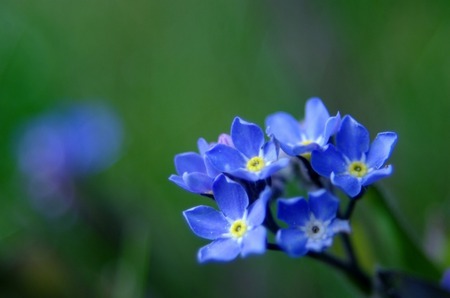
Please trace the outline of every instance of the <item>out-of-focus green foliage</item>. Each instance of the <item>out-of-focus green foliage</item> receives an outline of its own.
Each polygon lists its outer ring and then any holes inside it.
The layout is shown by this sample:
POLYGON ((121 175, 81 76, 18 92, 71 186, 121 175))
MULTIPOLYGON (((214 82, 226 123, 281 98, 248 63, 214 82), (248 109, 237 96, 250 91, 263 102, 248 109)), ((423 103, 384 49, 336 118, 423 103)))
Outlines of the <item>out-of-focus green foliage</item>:
MULTIPOLYGON (((391 160, 396 172, 382 184, 421 249, 426 248, 439 270, 449 266, 450 158, 449 126, 450 96, 450 3, 446 1, 375 2, 339 1, 306 2, 302 1, 105 1, 26 1, 4 0, 0 3, 0 196, 0 297, 283 297, 351 297, 359 294, 339 273, 310 259, 293 260, 277 252, 224 264, 198 265, 195 258, 197 249, 206 243, 191 234, 180 212, 195 205, 207 204, 204 198, 186 193, 168 182, 167 177, 174 172, 173 155, 195 149, 198 136, 214 141, 220 133, 228 131, 235 115, 263 125, 265 116, 280 109, 302 117, 305 99, 312 96, 321 96, 331 113, 351 114, 372 132, 395 130, 400 138, 391 160), (16 166, 14 147, 18 129, 30 119, 64 103, 88 101, 92 99, 103 100, 115 108, 124 123, 125 140, 120 158, 114 165, 102 173, 77 181, 78 206, 62 217, 48 218, 33 208, 16 166)), ((384 242, 396 250, 395 233, 373 236, 363 226, 375 226, 382 232, 384 228, 368 204, 361 207, 365 215, 355 218, 358 254, 371 271, 374 262, 383 267, 406 265, 400 260, 388 257, 401 254, 401 250, 382 252, 387 257, 377 261, 364 247, 385 250, 384 242)))

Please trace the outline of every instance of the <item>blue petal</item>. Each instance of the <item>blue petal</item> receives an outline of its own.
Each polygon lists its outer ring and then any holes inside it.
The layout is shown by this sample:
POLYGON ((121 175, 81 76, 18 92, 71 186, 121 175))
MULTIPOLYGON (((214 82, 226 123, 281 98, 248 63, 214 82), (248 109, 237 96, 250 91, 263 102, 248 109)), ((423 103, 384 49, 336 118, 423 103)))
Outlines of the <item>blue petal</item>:
POLYGON ((247 194, 244 188, 239 184, 229 179, 225 175, 221 175, 216 178, 213 184, 213 193, 216 201, 219 207, 226 217, 235 220, 242 219, 247 207, 249 203, 247 194))
POLYGON ((369 167, 372 167, 377 169, 380 168, 389 157, 392 151, 392 150, 396 143, 397 139, 397 134, 393 132, 385 132, 383 133, 379 133, 373 142, 370 149, 369 153, 367 154, 367 158, 366 162, 369 167))
POLYGON ((207 150, 206 155, 213 166, 215 168, 219 171, 224 172, 229 172, 246 166, 246 161, 244 157, 240 152, 233 148, 222 144, 217 144, 208 151, 207 150))
POLYGON ((312 152, 312 151, 320 149, 320 145, 316 143, 309 143, 311 144, 303 145, 298 145, 293 148, 293 156, 297 156, 305 153, 312 152))
POLYGON ((203 263, 209 261, 230 261, 234 259, 239 255, 240 251, 240 246, 237 241, 232 238, 220 238, 203 247, 198 251, 198 262, 203 263))
POLYGON ((274 161, 278 159, 278 150, 277 145, 274 140, 271 140, 264 144, 263 149, 263 156, 265 161, 274 161))
POLYGON ((447 269, 444 273, 444 274, 441 280, 441 284, 442 288, 450 292, 450 269, 447 269))
POLYGON ((341 188, 345 193, 351 197, 355 197, 356 196, 360 193, 361 189, 361 184, 359 180, 355 177, 348 174, 335 175, 333 172, 331 175, 331 180, 333 184, 341 188))
POLYGON ((302 148, 299 150, 295 150, 303 146, 297 145, 299 146, 295 146, 291 144, 281 143, 280 141, 280 146, 284 153, 286 153, 286 155, 292 156, 296 156, 305 152, 307 152, 302 148), (297 151, 300 151, 300 153, 297 153, 297 151))
POLYGON ((346 156, 352 161, 358 161, 362 159, 363 154, 367 152, 369 148, 370 139, 369 134, 366 128, 360 124, 350 116, 347 115, 343 118, 340 130, 337 134, 336 139, 336 147, 346 156))
POLYGON ((372 171, 365 176, 362 181, 361 184, 365 186, 369 185, 383 178, 391 175, 393 169, 391 165, 389 165, 379 169, 377 169, 372 171))
POLYGON ((324 128, 325 130, 325 125, 327 121, 330 116, 325 106, 322 101, 318 98, 312 98, 307 101, 305 109, 305 119, 302 125, 309 139, 314 140, 323 134, 324 128))
POLYGON ((217 177, 221 172, 222 171, 220 171, 214 167, 210 160, 208 156, 205 155, 204 157, 204 161, 206 169, 207 175, 213 178, 217 177))
POLYGON ((307 252, 306 244, 307 242, 307 238, 304 232, 298 229, 293 228, 291 229, 282 229, 277 232, 276 239, 277 242, 286 253, 292 257, 299 257, 305 255, 307 252))
POLYGON ((334 219, 331 224, 327 227, 327 233, 330 237, 335 234, 343 232, 344 233, 350 233, 351 231, 350 225, 348 220, 334 219))
POLYGON ((266 117, 266 133, 270 136, 274 136, 282 145, 283 150, 287 153, 284 146, 291 148, 296 144, 301 141, 301 136, 300 125, 298 121, 294 117, 287 113, 279 112, 266 117))
POLYGON ((322 252, 323 251, 327 248, 331 246, 333 241, 333 238, 329 237, 323 237, 325 238, 317 239, 308 238, 308 240, 306 244, 306 249, 310 251, 318 252, 322 252))
POLYGON ((251 158, 259 155, 259 152, 262 147, 264 143, 264 134, 260 127, 252 123, 247 122, 238 117, 236 117, 233 122, 231 129, 231 135, 233 143, 236 149, 243 153, 246 157, 251 158))
POLYGON ((183 214, 193 232, 198 236, 204 238, 213 240, 218 238, 225 233, 229 232, 230 223, 227 220, 222 213, 209 206, 198 206, 187 210, 183 212, 183 214))
POLYGON ((191 190, 186 184, 182 176, 175 175, 171 175, 169 178, 170 181, 176 184, 180 187, 188 191, 192 191, 191 190))
POLYGON ((319 174, 326 177, 330 177, 332 172, 338 173, 342 173, 347 170, 346 163, 341 153, 337 151, 335 147, 331 144, 326 147, 325 151, 313 151, 311 157, 311 165, 314 170, 319 174))
POLYGON ((242 168, 240 168, 233 171, 230 171, 228 172, 231 176, 249 181, 255 182, 262 179, 266 179, 264 178, 262 178, 261 172, 251 172, 246 169, 242 168))
POLYGON ((212 186, 213 178, 209 177, 207 174, 201 173, 187 173, 183 174, 183 179, 190 190, 195 193, 208 193, 212 191, 212 186))
POLYGON ((323 144, 319 144, 323 146, 328 142, 329 138, 333 135, 339 130, 341 123, 341 118, 339 112, 338 112, 336 116, 332 117, 330 117, 327 121, 325 125, 325 129, 324 133, 323 144))
POLYGON ((288 166, 290 161, 288 158, 282 158, 274 162, 267 166, 261 171, 260 175, 260 179, 265 179, 269 177, 273 174, 288 166))
POLYGON ((309 206, 312 212, 316 218, 322 221, 327 221, 332 219, 336 217, 337 209, 338 211, 339 201, 336 197, 326 190, 322 189, 309 194, 309 206))
POLYGON ((206 170, 203 158, 198 153, 190 152, 186 152, 188 153, 184 153, 178 154, 176 155, 174 160, 177 173, 181 175, 186 172, 190 173, 191 172, 201 172, 205 174, 206 170))
POLYGON ((267 203, 270 198, 271 194, 271 190, 270 187, 266 187, 266 189, 262 192, 257 200, 248 208, 248 212, 247 221, 250 226, 257 226, 262 224, 265 218, 266 212, 266 207, 267 203))
POLYGON ((301 197, 289 199, 282 199, 278 200, 278 209, 277 218, 285 222, 289 225, 299 227, 304 226, 310 218, 310 212, 308 204, 306 200, 301 197))
POLYGON ((244 238, 243 237, 241 254, 244 258, 245 257, 250 254, 261 254, 265 252, 266 250, 266 229, 262 226, 258 226, 258 227, 252 230, 247 232, 244 238))
POLYGON ((210 148, 210 146, 207 141, 203 138, 199 138, 197 142, 198 149, 201 156, 204 156, 205 152, 210 148))

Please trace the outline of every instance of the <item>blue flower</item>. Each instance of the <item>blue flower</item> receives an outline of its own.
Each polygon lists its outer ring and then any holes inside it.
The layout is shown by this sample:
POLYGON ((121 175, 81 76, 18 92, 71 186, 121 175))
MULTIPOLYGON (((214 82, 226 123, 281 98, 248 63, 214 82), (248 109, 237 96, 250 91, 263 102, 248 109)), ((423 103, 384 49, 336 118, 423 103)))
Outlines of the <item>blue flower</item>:
POLYGON ((445 272, 443 277, 441 281, 441 287, 446 290, 450 292, 450 269, 447 269, 445 272))
MULTIPOLYGON (((169 180, 186 190, 194 193, 203 194, 212 194, 212 186, 214 178, 220 173, 213 168, 204 153, 212 146, 205 141, 202 137, 197 142, 199 153, 191 152, 182 153, 175 156, 174 161, 176 169, 178 175, 170 175, 169 180)), ((219 142, 222 140, 229 140, 223 134, 219 138, 219 142)))
POLYGON ((197 235, 197 236, 214 241, 198 250, 198 262, 215 261, 229 261, 234 259, 240 254, 243 258, 250 254, 261 254, 265 252, 266 248, 266 229, 262 224, 264 220, 266 204, 270 196, 270 190, 267 188, 255 202, 249 206, 249 200, 247 194, 242 186, 223 175, 219 175, 213 185, 213 192, 220 211, 208 206, 198 206, 182 212, 193 232, 197 235))
POLYGON ((336 147, 330 144, 324 151, 313 151, 311 159, 311 164, 314 170, 321 175, 330 178, 332 183, 340 188, 347 194, 352 197, 358 196, 363 186, 367 186, 384 177, 389 176, 392 172, 392 166, 383 164, 389 157, 397 140, 397 134, 393 132, 384 132, 377 135, 371 146, 369 134, 366 128, 347 115, 343 119, 340 130, 336 136, 336 147))
POLYGON ((319 149, 327 144, 330 137, 336 133, 340 124, 340 113, 333 117, 330 116, 325 106, 319 98, 312 98, 307 101, 305 109, 305 120, 299 123, 292 115, 282 112, 278 112, 267 117, 266 122, 266 134, 273 136, 278 140, 283 151, 287 154, 291 156, 303 155, 307 158, 311 151, 319 149))
POLYGON ((76 194, 74 181, 105 170, 117 161, 122 150, 123 134, 123 129, 121 120, 114 109, 102 101, 91 101, 93 102, 75 103, 64 106, 57 107, 30 120, 22 126, 16 137, 16 152, 17 164, 23 175, 25 186, 34 207, 49 217, 58 217, 69 211, 76 199, 76 194))
POLYGON ((18 134, 17 155, 20 169, 28 176, 42 176, 43 172, 47 173, 52 172, 58 175, 83 176, 102 171, 112 165, 118 158, 121 150, 123 137, 122 124, 118 116, 112 108, 100 101, 96 102, 79 103, 57 108, 52 111, 42 114, 28 122, 18 134))
POLYGON ((264 134, 260 127, 252 123, 247 122, 236 116, 232 124, 231 131, 231 139, 234 147, 228 146, 224 144, 218 144, 212 147, 206 154, 214 167, 221 172, 230 174, 236 177, 251 181, 266 179, 274 173, 288 165, 289 161, 287 158, 278 159, 279 148, 273 139, 265 143, 264 134))
POLYGON ((350 227, 348 221, 337 219, 336 214, 338 209, 339 203, 338 199, 324 189, 309 193, 309 202, 301 197, 290 199, 280 199, 278 202, 278 218, 287 223, 289 227, 278 231, 276 236, 277 242, 283 250, 293 257, 297 257, 305 255, 309 251, 320 252, 331 246, 335 234, 341 232, 350 232, 350 227))

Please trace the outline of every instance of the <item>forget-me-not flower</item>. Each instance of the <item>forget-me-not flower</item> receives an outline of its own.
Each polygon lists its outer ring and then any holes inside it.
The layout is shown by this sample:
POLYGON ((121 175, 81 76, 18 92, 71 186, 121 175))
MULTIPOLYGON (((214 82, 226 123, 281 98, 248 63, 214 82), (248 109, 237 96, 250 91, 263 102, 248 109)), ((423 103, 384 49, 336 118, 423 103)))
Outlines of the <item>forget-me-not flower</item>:
POLYGON ((441 287, 450 292, 450 269, 447 269, 444 273, 443 277, 441 281, 441 287))
POLYGON ((290 227, 278 230, 276 237, 277 242, 284 251, 289 255, 293 257, 299 257, 305 255, 308 251, 320 252, 331 246, 335 234, 341 232, 350 232, 350 227, 348 221, 336 218, 336 214, 339 206, 339 200, 330 193, 323 189, 310 193, 308 201, 301 197, 289 199, 280 199, 278 202, 278 218, 287 223, 290 227))
POLYGON ((278 158, 279 150, 277 143, 273 140, 265 141, 264 134, 260 127, 255 124, 247 122, 236 116, 231 127, 231 139, 234 147, 223 144, 217 144, 207 151, 206 155, 217 170, 245 180, 256 181, 266 179, 274 173, 287 166, 290 160, 286 158, 278 158))
POLYGON ((305 118, 302 122, 298 122, 294 117, 287 113, 283 112, 278 112, 267 117, 266 122, 266 132, 269 136, 273 136, 278 140, 283 151, 290 156, 296 156, 301 155, 308 157, 311 152, 324 146, 328 143, 329 138, 337 132, 340 122, 340 116, 339 112, 331 118, 325 106, 319 98, 312 98, 307 101, 305 109, 305 118))
POLYGON ((266 203, 270 196, 270 190, 266 189, 254 203, 249 206, 249 198, 244 188, 238 183, 231 180, 224 175, 219 175, 213 185, 213 191, 215 199, 219 207, 220 211, 208 206, 198 206, 187 210, 183 212, 184 216, 193 232, 197 235, 197 236, 214 241, 198 250, 198 262, 215 261, 229 261, 234 259, 240 254, 243 258, 250 254, 261 254, 265 252, 266 248, 266 229, 262 224, 264 220, 265 216, 266 203))
POLYGON ((370 146, 370 139, 368 130, 349 115, 343 118, 340 130, 336 136, 336 146, 330 145, 323 151, 313 151, 311 159, 311 164, 314 170, 321 175, 330 178, 332 183, 340 188, 347 194, 352 197, 356 196, 361 192, 362 186, 367 186, 384 177, 388 176, 392 173, 392 169, 391 165, 383 165, 389 157, 397 140, 397 134, 393 132, 383 132, 378 134, 370 146))
POLYGON ((50 217, 58 217, 69 211, 73 207, 76 196, 74 181, 102 171, 106 169, 116 162, 122 149, 123 135, 122 121, 114 109, 102 101, 91 101, 93 102, 74 103, 57 107, 32 119, 21 128, 17 135, 16 146, 17 163, 25 181, 24 187, 27 191, 32 203, 37 209, 50 217))

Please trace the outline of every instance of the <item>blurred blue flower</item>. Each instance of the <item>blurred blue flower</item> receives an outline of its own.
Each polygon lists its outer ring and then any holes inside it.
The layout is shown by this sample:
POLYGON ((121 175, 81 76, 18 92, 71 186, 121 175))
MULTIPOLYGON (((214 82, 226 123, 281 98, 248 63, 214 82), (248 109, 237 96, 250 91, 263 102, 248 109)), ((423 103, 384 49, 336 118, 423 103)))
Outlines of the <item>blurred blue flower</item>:
POLYGON ((366 186, 371 184, 384 177, 389 176, 392 172, 392 165, 383 165, 391 154, 397 140, 397 134, 393 132, 384 132, 377 135, 371 146, 370 143, 369 133, 366 128, 351 117, 347 115, 343 119, 341 127, 336 136, 336 147, 331 144, 323 151, 313 151, 311 159, 311 164, 314 170, 321 175, 331 179, 331 182, 342 189, 345 193, 352 197, 356 196, 361 192, 362 186, 366 186))
POLYGON ((308 157, 312 150, 316 150, 326 145, 330 137, 336 133, 340 124, 340 116, 339 111, 336 116, 330 117, 330 116, 325 106, 319 98, 312 98, 307 101, 305 109, 305 119, 299 123, 294 117, 289 114, 284 112, 280 112, 270 115, 266 119, 266 133, 278 140, 283 151, 290 156, 304 155, 308 157))
POLYGON ((450 269, 447 269, 444 273, 443 277, 441 281, 441 287, 450 292, 450 269))
POLYGON ((309 202, 301 197, 289 199, 280 199, 278 202, 278 218, 287 223, 290 227, 278 230, 276 237, 277 242, 284 251, 289 255, 293 257, 299 257, 304 255, 309 251, 320 252, 331 246, 335 234, 341 232, 350 232, 350 227, 348 221, 336 218, 336 214, 338 210, 339 200, 326 190, 322 189, 309 194, 309 202))
MULTIPOLYGON (((205 139, 201 138, 197 142, 199 153, 191 152, 182 153, 175 156, 174 161, 176 169, 178 175, 170 175, 169 180, 186 190, 195 193, 212 195, 212 186, 214 178, 221 173, 211 166, 208 158, 204 153, 214 144, 208 144, 205 139)), ((229 138, 225 135, 221 135, 218 142, 224 144, 230 144, 229 138)))
POLYGON ((198 262, 215 261, 229 261, 234 259, 240 254, 243 258, 250 254, 261 254, 265 252, 266 248, 266 229, 262 224, 265 217, 266 204, 270 196, 269 188, 262 192, 260 197, 250 206, 247 194, 242 186, 221 174, 218 176, 213 185, 213 192, 220 211, 208 206, 198 206, 184 211, 183 214, 193 232, 198 236, 206 239, 213 240, 210 244, 201 248, 198 253, 198 262))
POLYGON ((218 171, 229 174, 236 177, 251 181, 255 181, 264 179, 288 165, 290 159, 284 158, 278 159, 279 149, 276 142, 272 140, 265 142, 263 130, 255 124, 247 122, 236 116, 231 127, 231 139, 234 147, 223 144, 217 144, 210 149, 206 154, 212 164, 218 171))
POLYGON ((30 196, 36 201, 36 205, 47 213, 52 214, 61 214, 70 206, 73 199, 73 179, 80 178, 87 175, 97 173, 113 164, 118 157, 121 149, 123 136, 122 125, 117 116, 110 107, 100 102, 75 104, 41 115, 24 125, 17 136, 16 145, 16 152, 18 167, 26 179, 30 196))

